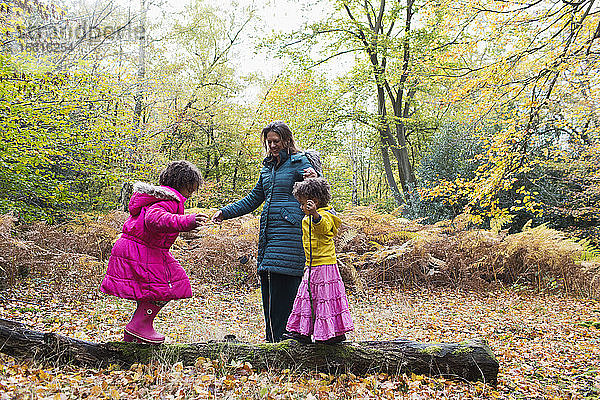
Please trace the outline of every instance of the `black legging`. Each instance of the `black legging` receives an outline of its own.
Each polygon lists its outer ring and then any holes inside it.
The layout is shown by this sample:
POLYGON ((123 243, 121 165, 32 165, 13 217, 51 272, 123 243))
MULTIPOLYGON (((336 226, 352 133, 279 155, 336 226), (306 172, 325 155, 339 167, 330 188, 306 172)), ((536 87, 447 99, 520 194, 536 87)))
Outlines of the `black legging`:
POLYGON ((294 276, 281 274, 270 272, 261 272, 260 275, 263 308, 266 326, 266 340, 269 342, 279 342, 286 331, 286 326, 288 318, 291 313, 298 288, 302 280, 302 276, 294 276))

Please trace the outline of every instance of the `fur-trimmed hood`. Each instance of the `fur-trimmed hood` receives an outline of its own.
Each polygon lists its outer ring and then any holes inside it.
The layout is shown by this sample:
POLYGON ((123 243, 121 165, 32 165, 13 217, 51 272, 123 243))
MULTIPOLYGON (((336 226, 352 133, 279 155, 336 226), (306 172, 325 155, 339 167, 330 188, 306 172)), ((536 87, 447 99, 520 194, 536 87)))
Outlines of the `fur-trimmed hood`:
POLYGON ((173 188, 166 186, 157 186, 142 182, 136 182, 133 186, 133 194, 129 203, 129 211, 131 215, 135 216, 140 214, 142 208, 160 201, 169 200, 181 203, 185 202, 186 198, 173 188))
POLYGON ((158 186, 152 185, 148 183, 137 181, 139 182, 134 183, 133 188, 133 193, 141 193, 150 195, 159 199, 179 201, 179 196, 181 196, 176 190, 166 186, 158 186))

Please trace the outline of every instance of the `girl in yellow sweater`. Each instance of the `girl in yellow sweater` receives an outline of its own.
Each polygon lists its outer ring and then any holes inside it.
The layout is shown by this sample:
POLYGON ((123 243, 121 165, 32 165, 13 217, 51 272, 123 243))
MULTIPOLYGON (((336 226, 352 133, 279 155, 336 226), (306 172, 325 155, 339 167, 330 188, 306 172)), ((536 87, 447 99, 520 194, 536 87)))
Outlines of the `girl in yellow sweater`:
POLYGON ((293 305, 293 309, 286 326, 288 332, 283 338, 291 338, 304 343, 311 343, 311 337, 317 342, 329 344, 339 343, 347 339, 344 334, 354 330, 344 286, 338 269, 333 239, 342 221, 328 204, 331 198, 329 185, 324 178, 309 178, 295 184, 293 192, 306 216, 302 220, 302 238, 306 261, 305 272, 293 305))

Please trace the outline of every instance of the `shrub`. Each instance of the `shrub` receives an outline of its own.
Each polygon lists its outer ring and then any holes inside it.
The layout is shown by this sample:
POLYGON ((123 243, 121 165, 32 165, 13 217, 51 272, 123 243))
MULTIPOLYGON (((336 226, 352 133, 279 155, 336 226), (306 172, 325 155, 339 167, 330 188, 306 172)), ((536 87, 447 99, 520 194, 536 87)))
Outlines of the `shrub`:
MULTIPOLYGON (((482 152, 481 144, 467 132, 467 127, 457 124, 446 124, 431 138, 432 142, 427 153, 423 157, 415 171, 420 186, 427 188, 434 186, 441 180, 452 181, 457 178, 472 179, 478 164, 475 160, 476 155, 482 152)), ((411 195, 410 202, 403 209, 403 215, 408 219, 426 218, 428 223, 434 223, 441 220, 450 219, 461 213, 467 201, 450 206, 440 201, 432 201, 424 200, 415 189, 411 195)))

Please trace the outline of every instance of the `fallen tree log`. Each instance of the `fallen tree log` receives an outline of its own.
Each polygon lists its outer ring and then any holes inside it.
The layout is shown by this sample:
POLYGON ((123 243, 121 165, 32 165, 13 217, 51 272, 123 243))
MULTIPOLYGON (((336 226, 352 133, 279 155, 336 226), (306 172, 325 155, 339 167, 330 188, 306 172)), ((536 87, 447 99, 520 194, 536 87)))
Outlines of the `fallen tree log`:
POLYGON ((52 333, 45 333, 29 329, 23 323, 0 319, 0 351, 10 356, 60 364, 68 363, 91 368, 98 368, 113 365, 127 367, 135 363, 147 363, 154 360, 170 363, 181 361, 184 365, 193 365, 199 357, 229 361, 249 362, 254 368, 282 368, 313 370, 329 373, 348 372, 363 374, 382 372, 394 374, 410 373, 460 378, 470 381, 481 381, 496 385, 499 365, 487 343, 483 340, 475 339, 457 343, 424 343, 401 339, 381 341, 346 342, 338 345, 302 344, 292 340, 275 343, 254 344, 231 341, 213 341, 202 343, 151 345, 121 342, 93 343, 52 333))

